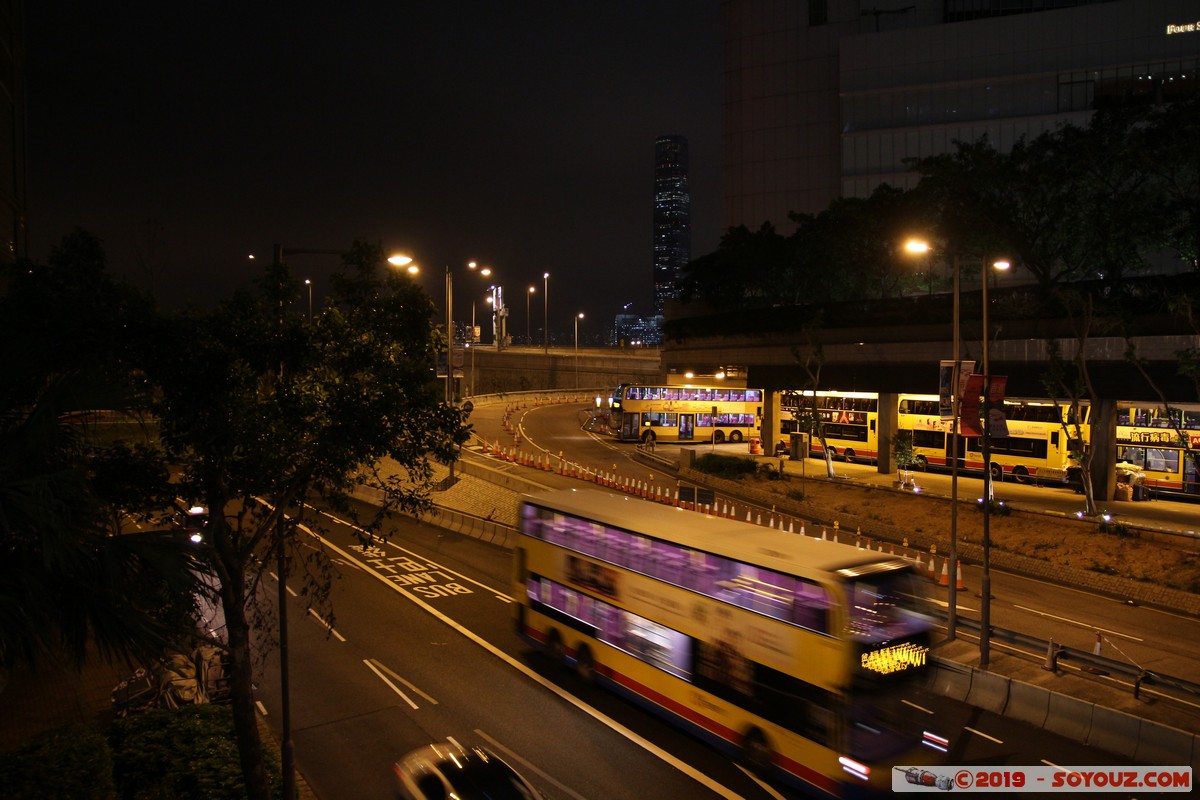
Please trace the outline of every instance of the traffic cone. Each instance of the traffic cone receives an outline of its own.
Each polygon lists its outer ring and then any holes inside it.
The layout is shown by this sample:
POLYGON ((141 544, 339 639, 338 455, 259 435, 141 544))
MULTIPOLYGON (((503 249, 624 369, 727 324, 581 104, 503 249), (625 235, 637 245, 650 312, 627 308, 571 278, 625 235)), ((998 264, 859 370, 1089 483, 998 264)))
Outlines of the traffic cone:
POLYGON ((965 587, 962 574, 962 566, 961 561, 958 561, 956 565, 957 566, 956 573, 956 590, 961 591, 965 590, 965 587))
POLYGON ((823 541, 827 541, 827 529, 823 526, 822 531, 821 540, 823 541))
POLYGON ((918 575, 924 571, 924 566, 920 551, 917 551, 917 556, 916 560, 915 569, 918 575))
POLYGON ((759 512, 757 519, 756 524, 761 526, 762 525, 762 521, 761 512, 759 512))
POLYGON ((939 586, 949 586, 949 565, 948 558, 944 558, 943 565, 939 582, 939 586))
POLYGON ((794 533, 793 520, 789 519, 788 533, 794 533))
POLYGON ((927 576, 930 581, 936 583, 937 581, 936 566, 936 557, 932 553, 928 565, 928 569, 927 576))
POLYGON ((802 536, 806 536, 805 523, 803 520, 801 521, 800 534, 802 536))

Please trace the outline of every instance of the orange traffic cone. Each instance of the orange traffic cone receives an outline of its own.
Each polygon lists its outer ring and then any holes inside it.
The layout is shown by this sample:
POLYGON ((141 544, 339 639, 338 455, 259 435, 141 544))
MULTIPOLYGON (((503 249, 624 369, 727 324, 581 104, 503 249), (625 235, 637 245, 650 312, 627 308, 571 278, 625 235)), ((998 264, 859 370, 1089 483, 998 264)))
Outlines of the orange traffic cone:
POLYGON ((962 573, 962 566, 961 561, 957 562, 956 577, 956 590, 961 591, 965 589, 962 573))
POLYGON ((949 586, 949 565, 948 558, 944 558, 943 565, 939 581, 939 586, 949 586))
POLYGON ((937 582, 936 565, 936 557, 932 552, 928 566, 927 576, 930 581, 935 583, 937 582))

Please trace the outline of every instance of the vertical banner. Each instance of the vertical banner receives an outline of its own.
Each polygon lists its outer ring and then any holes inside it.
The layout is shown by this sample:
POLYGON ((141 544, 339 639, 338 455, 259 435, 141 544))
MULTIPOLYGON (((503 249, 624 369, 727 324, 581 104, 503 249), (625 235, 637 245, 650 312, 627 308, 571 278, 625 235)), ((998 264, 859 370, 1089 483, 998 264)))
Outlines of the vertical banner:
POLYGON ((960 430, 961 435, 967 437, 981 437, 983 433, 981 422, 981 397, 984 389, 982 375, 971 374, 968 379, 962 397, 961 405, 960 430))
POLYGON ((945 420, 953 420, 954 414, 952 395, 961 397, 968 378, 971 374, 975 365, 975 361, 959 361, 960 366, 957 386, 954 382, 954 360, 944 360, 940 362, 939 379, 939 401, 940 419, 945 420))
POLYGON ((1003 402, 1006 394, 1007 376, 991 376, 988 396, 987 400, 989 436, 995 438, 1009 436, 1003 402))

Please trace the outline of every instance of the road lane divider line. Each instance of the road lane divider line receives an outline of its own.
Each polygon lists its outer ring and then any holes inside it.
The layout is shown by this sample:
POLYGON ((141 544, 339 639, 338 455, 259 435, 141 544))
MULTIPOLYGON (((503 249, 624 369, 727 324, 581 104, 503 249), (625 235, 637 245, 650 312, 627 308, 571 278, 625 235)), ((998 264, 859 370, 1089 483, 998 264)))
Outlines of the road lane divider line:
POLYGON ((485 639, 434 608, 403 587, 392 582, 384 575, 368 567, 348 552, 310 530, 301 526, 306 532, 343 557, 356 561, 368 574, 499 659, 514 669, 611 730, 726 800, 745 800, 741 796, 643 737, 617 721, 609 717, 537 673, 485 639))
POLYGON ((915 709, 931 715, 934 713, 933 710, 924 707, 914 703, 906 699, 902 699, 901 702, 915 709))
POLYGON ((998 744, 1004 744, 1003 740, 994 737, 968 726, 964 726, 964 730, 998 744))
POLYGON ((408 703, 412 709, 416 710, 420 707, 399 688, 385 675, 377 668, 372 664, 370 659, 364 659, 363 663, 370 669, 394 692, 408 703))
POLYGON ((525 770, 535 774, 544 781, 552 785, 560 792, 575 800, 589 800, 587 798, 558 781, 535 765, 522 757, 511 749, 506 747, 497 740, 480 729, 475 729, 474 734, 487 742, 491 748, 501 753, 507 760, 516 762, 525 770))
POLYGON ((759 785, 762 790, 776 800, 788 800, 774 788, 756 775, 744 765, 736 762, 735 766, 745 774, 750 780, 759 785))
POLYGON ((346 638, 336 630, 324 619, 313 610, 310 608, 307 613, 313 617, 335 637, 342 642, 346 642, 346 638))
POLYGON ((268 712, 265 706, 261 701, 256 699, 254 702, 260 714, 264 717, 268 716, 268 712))
POLYGON ((419 695, 432 705, 439 705, 438 701, 430 695, 417 687, 397 673, 389 668, 377 659, 371 658, 369 661, 392 678, 401 683, 414 693, 419 695))
POLYGON ((1047 618, 1053 619, 1091 630, 1101 632, 1111 636, 1116 636, 1138 642, 1144 642, 1143 638, 1134 636, 1110 629, 1104 628, 1078 620, 1053 614, 1028 607, 1014 604, 1014 608, 1026 611, 1033 614, 1047 618))

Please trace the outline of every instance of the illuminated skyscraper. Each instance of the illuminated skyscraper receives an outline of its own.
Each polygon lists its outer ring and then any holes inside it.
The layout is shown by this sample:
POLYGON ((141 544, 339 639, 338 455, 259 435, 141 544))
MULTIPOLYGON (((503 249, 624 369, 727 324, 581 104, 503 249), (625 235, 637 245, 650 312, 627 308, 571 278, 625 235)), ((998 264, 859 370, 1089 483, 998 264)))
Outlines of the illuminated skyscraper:
POLYGON ((681 271, 690 259, 690 197, 688 189, 688 145, 686 137, 679 135, 662 135, 655 142, 654 252, 654 314, 659 316, 663 315, 665 300, 679 298, 681 271))

